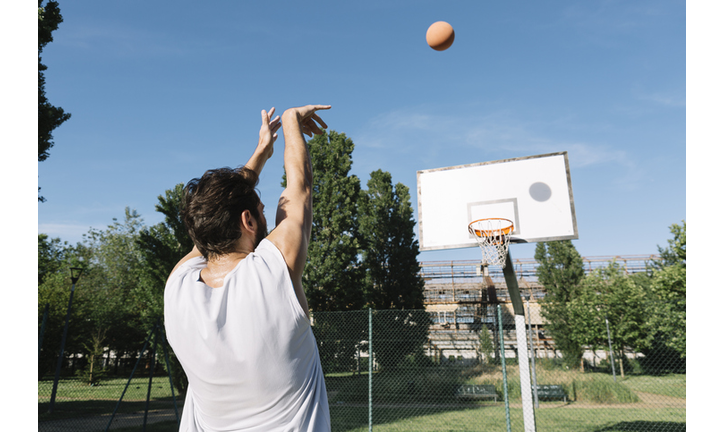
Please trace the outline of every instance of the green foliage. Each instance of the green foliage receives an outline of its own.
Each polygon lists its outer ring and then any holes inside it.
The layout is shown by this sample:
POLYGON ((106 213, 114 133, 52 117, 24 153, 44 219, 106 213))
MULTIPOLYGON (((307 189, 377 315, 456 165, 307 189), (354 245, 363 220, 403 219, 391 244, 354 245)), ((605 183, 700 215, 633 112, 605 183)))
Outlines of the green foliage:
POLYGON ((380 365, 380 369, 384 371, 397 369, 402 361, 409 355, 420 351, 428 336, 428 331, 431 321, 428 313, 424 310, 379 310, 373 312, 373 348, 375 361, 380 365))
MULTIPOLYGON (((320 359, 323 370, 327 373, 357 371, 358 367, 357 361, 359 352, 367 352, 367 347, 360 345, 360 340, 368 340, 368 311, 350 311, 348 312, 316 312, 312 314, 313 324, 312 328, 317 342, 320 359)), ((367 367, 360 364, 359 371, 367 371, 367 367)))
POLYGON ((87 346, 92 346, 98 334, 103 334, 104 345, 120 354, 138 349, 139 341, 143 340, 145 331, 140 320, 140 311, 144 307, 131 293, 137 284, 141 263, 135 243, 142 221, 136 212, 126 209, 124 222, 115 221, 105 230, 91 229, 82 242, 72 247, 64 247, 62 253, 48 256, 55 256, 45 269, 56 269, 44 275, 42 283, 38 287, 38 312, 40 328, 45 304, 49 304, 49 313, 43 340, 44 344, 39 361, 39 375, 51 372, 57 355, 70 299, 71 285, 69 267, 81 267, 85 270, 76 285, 68 326, 68 336, 65 349, 65 354, 89 352, 87 346))
POLYGON ((63 242, 58 238, 49 239, 48 234, 38 234, 38 285, 41 285, 48 276, 57 272, 61 271, 61 267, 65 259, 65 251, 68 246, 67 242, 63 242))
POLYGON ((80 378, 89 385, 97 385, 101 380, 107 376, 107 372, 102 365, 102 356, 105 350, 104 345, 106 337, 106 329, 99 328, 92 333, 90 343, 84 343, 83 345, 86 351, 88 362, 84 367, 76 371, 76 376, 80 378))
MULTIPOLYGON (((164 195, 159 195, 155 210, 164 215, 164 221, 155 225, 141 229, 136 240, 136 245, 140 252, 142 263, 138 285, 134 291, 134 297, 145 306, 140 311, 142 321, 146 330, 152 328, 158 318, 163 316, 164 307, 163 298, 166 280, 177 263, 181 259, 193 249, 193 242, 189 236, 181 217, 181 211, 183 203, 183 184, 176 184, 173 189, 166 190, 164 195)), ((188 380, 175 354, 171 350, 169 357, 173 382, 179 393, 184 393, 188 385, 188 380)), ((163 367, 168 368, 164 360, 163 367)))
POLYGON ((483 325, 478 335, 479 341, 479 346, 478 350, 482 362, 491 362, 495 355, 495 345, 493 341, 493 336, 486 325, 483 325))
POLYGON ((580 378, 573 381, 572 386, 575 390, 575 400, 582 402, 605 403, 635 403, 640 401, 637 395, 625 385, 619 382, 613 382, 610 376, 600 375, 588 375, 580 378))
POLYGON ((409 188, 399 182, 393 187, 390 173, 378 170, 371 173, 370 179, 360 201, 359 218, 359 229, 362 240, 362 266, 366 271, 366 298, 369 306, 376 309, 424 309, 424 281, 420 275, 420 267, 417 257, 419 253, 419 246, 414 234, 414 220, 410 199, 409 188))
MULTIPOLYGON (((315 135, 308 143, 313 171, 313 223, 307 261, 302 281, 310 309, 314 311, 336 311, 361 309, 364 303, 362 286, 359 282, 363 279, 362 271, 358 264, 359 241, 357 219, 357 203, 360 192, 360 181, 356 176, 348 174, 351 168, 354 143, 342 133, 330 131, 321 135, 315 135)), ((286 187, 286 177, 281 184, 286 187)))
MULTIPOLYGON (((48 150, 54 145, 52 131, 71 117, 70 113, 65 113, 63 109, 50 104, 46 96, 45 89, 45 77, 43 73, 48 67, 41 63, 41 55, 42 51, 47 44, 53 41, 52 32, 55 31, 63 20, 57 1, 48 1, 46 5, 42 7, 43 0, 38 0, 39 11, 38 16, 38 161, 44 161, 49 155, 48 150)), ((39 196, 39 201, 46 201, 43 197, 39 196)))
POLYGON ((575 328, 578 324, 577 314, 581 312, 579 307, 570 304, 580 293, 580 283, 584 277, 583 260, 570 240, 564 241, 541 242, 536 245, 535 258, 539 265, 537 269, 538 280, 546 288, 546 296, 541 302, 541 308, 542 314, 548 322, 546 329, 554 339, 557 347, 561 350, 567 363, 572 367, 578 365, 583 354, 583 350, 580 336, 574 333, 575 328))
POLYGON ((134 293, 145 305, 142 314, 146 327, 150 328, 158 317, 163 316, 163 294, 166 281, 177 262, 193 249, 193 243, 184 225, 180 215, 183 196, 183 184, 178 184, 172 189, 166 190, 164 195, 159 195, 155 209, 164 215, 164 221, 150 227, 145 227, 140 230, 135 242, 141 257, 142 264, 139 283, 134 293))
POLYGON ((661 259, 660 263, 654 263, 655 267, 659 268, 663 268, 671 266, 681 266, 686 267, 686 221, 682 220, 681 225, 677 224, 672 224, 669 229, 674 238, 667 240, 669 246, 665 249, 658 245, 658 248, 661 259))
POLYGON ((615 261, 610 263, 608 267, 595 270, 586 277, 583 284, 583 294, 589 314, 582 319, 579 325, 585 326, 588 331, 586 335, 589 339, 583 343, 596 346, 606 346, 607 338, 605 319, 608 318, 613 348, 619 358, 623 358, 626 347, 640 349, 646 336, 645 332, 647 319, 645 301, 646 294, 640 287, 635 284, 633 279, 624 273, 623 269, 615 261))
POLYGON ((378 170, 371 173, 366 190, 362 194, 359 207, 359 228, 362 250, 361 266, 365 269, 366 274, 364 286, 367 306, 381 311, 374 314, 373 322, 377 339, 383 341, 374 348, 377 360, 382 368, 396 368, 404 358, 418 350, 426 340, 430 321, 429 316, 424 311, 424 281, 420 275, 420 266, 418 261, 419 247, 414 235, 414 221, 408 188, 399 182, 393 187, 390 173, 378 170))
POLYGON ((650 278, 642 281, 649 293, 647 330, 646 345, 643 350, 646 357, 643 362, 647 370, 663 372, 668 371, 682 371, 678 366, 686 363, 679 360, 686 357, 686 224, 683 220, 681 225, 674 224, 669 228, 674 238, 669 240, 669 248, 658 248, 662 258, 661 262, 654 266, 654 270, 650 278))

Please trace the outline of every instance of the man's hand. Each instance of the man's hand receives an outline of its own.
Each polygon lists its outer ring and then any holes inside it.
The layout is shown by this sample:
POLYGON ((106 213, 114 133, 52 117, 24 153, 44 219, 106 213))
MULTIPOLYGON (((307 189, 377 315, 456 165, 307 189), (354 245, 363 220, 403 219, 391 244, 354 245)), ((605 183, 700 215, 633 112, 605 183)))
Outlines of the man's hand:
POLYGON ((277 132, 281 126, 280 117, 278 116, 272 120, 270 120, 276 110, 273 106, 268 113, 264 110, 261 111, 262 121, 259 133, 259 140, 258 145, 251 157, 245 166, 260 175, 263 168, 268 159, 273 155, 273 145, 278 136, 277 132))
POLYGON ((284 121, 288 122, 293 121, 298 123, 300 128, 301 132, 310 137, 314 134, 323 134, 323 129, 327 128, 326 123, 315 113, 319 110, 326 110, 332 107, 329 105, 306 105, 306 106, 287 109, 283 115, 284 121))
POLYGON ((267 159, 271 157, 273 153, 273 145, 278 136, 277 132, 281 126, 280 117, 278 116, 272 120, 270 120, 276 110, 273 106, 268 113, 264 110, 261 111, 262 121, 261 127, 259 133, 258 149, 267 157, 267 159))

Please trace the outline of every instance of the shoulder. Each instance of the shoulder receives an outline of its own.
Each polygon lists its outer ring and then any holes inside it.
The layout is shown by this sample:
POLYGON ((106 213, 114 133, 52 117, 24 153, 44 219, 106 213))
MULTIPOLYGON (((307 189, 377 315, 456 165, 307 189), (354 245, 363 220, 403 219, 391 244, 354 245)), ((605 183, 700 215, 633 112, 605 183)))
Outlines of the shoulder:
POLYGON ((182 281, 181 280, 190 273, 203 268, 206 266, 206 260, 201 256, 197 256, 186 260, 179 264, 172 272, 169 276, 168 280, 166 285, 168 286, 174 282, 182 281))
POLYGON ((256 258, 260 258, 268 263, 280 264, 284 264, 284 268, 286 268, 286 264, 283 257, 282 253, 278 247, 271 241, 265 238, 260 243, 252 254, 256 258))

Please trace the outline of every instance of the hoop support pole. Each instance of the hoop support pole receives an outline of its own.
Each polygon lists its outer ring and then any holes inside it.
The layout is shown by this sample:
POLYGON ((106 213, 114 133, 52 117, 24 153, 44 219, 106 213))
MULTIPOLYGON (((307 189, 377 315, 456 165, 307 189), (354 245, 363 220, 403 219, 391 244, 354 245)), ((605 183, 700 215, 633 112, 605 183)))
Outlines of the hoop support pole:
POLYGON ((530 367, 528 355, 528 345, 524 309, 509 249, 506 255, 506 264, 503 270, 506 283, 513 307, 515 316, 516 336, 519 365, 521 391, 524 425, 524 432, 536 432, 535 412, 533 406, 532 388, 530 367))

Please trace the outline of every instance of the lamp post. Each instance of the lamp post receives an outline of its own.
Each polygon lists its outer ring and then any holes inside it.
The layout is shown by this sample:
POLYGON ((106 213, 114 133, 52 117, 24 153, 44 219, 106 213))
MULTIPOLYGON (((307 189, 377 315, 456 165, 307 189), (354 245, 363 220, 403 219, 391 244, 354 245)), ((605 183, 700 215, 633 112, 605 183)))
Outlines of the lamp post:
POLYGON ((72 285, 68 308, 65 319, 65 323, 61 343, 61 347, 56 368, 55 377, 48 412, 49 414, 53 411, 57 390, 61 366, 64 354, 64 351, 66 340, 69 320, 75 288, 75 286, 81 275, 83 270, 82 268, 70 267, 72 285))
MULTIPOLYGON (((614 355, 613 353, 611 336, 608 317, 606 312, 604 310, 604 315, 607 333, 608 342, 609 350, 609 357, 612 369, 613 381, 616 382, 615 363, 614 355)), ((603 307, 601 304, 595 307, 599 313, 603 307)), ((599 294, 601 293, 596 293, 599 294)))
POLYGON ((615 365, 615 361, 612 346, 610 331, 609 326, 609 322, 607 316, 608 315, 605 315, 605 319, 608 339, 609 349, 609 353, 610 361, 612 369, 612 373, 614 382, 616 382, 615 365))

